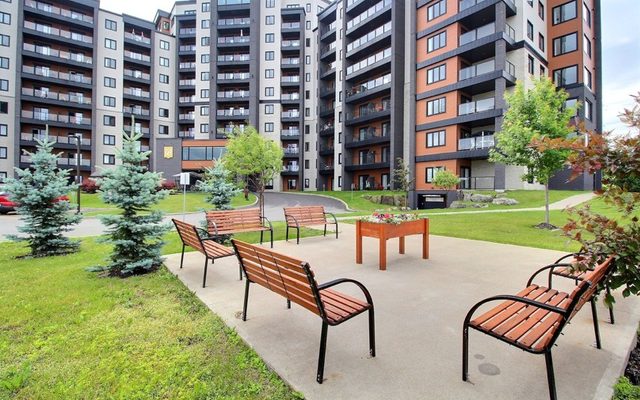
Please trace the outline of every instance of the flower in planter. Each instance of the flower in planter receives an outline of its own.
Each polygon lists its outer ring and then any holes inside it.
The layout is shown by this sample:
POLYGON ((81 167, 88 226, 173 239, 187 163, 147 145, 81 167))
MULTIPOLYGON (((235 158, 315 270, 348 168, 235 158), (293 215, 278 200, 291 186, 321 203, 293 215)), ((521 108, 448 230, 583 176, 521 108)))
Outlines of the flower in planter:
POLYGON ((383 213, 374 212, 372 215, 363 217, 361 220, 366 222, 377 223, 399 224, 403 222, 417 220, 418 218, 416 214, 411 214, 403 213, 401 214, 383 213))

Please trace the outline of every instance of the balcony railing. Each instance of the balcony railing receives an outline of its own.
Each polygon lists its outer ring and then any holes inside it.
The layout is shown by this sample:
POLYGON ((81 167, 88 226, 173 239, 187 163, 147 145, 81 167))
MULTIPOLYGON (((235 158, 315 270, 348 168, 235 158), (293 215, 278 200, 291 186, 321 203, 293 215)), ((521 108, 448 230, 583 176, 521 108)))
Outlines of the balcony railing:
POLYGON ((32 8, 49 13, 55 15, 60 15, 64 17, 89 23, 93 24, 93 17, 82 14, 78 12, 65 9, 54 6, 50 4, 32 0, 25 0, 24 5, 27 7, 32 8))
MULTIPOLYGON (((35 141, 37 140, 42 141, 47 140, 54 143, 67 144, 76 145, 75 137, 65 136, 61 136, 38 134, 30 133, 26 133, 22 132, 21 135, 21 140, 26 141, 35 141)), ((85 138, 81 138, 81 146, 91 146, 91 139, 85 138)))
POLYGON ((332 23, 327 26, 322 28, 320 32, 320 34, 321 36, 335 29, 337 25, 335 20, 332 23))
POLYGON ((391 81, 391 75, 390 73, 375 79, 353 87, 351 90, 347 91, 347 97, 348 97, 362 93, 390 83, 391 81))
POLYGON ((179 68, 182 69, 193 69, 196 67, 196 63, 194 62, 183 62, 179 63, 179 68))
POLYGON ((495 23, 491 23, 486 25, 485 25, 473 30, 467 32, 459 36, 459 47, 464 45, 472 42, 495 33, 495 23))
POLYGON ((179 48, 179 52, 193 52, 196 50, 196 46, 194 45, 180 45, 179 48))
POLYGON ((284 83, 299 83, 300 81, 300 77, 299 75, 295 75, 289 76, 286 75, 281 77, 281 82, 284 83))
POLYGON ((392 4, 392 0, 382 0, 362 13, 351 20, 347 22, 347 30, 363 22, 372 16, 379 12, 384 8, 392 4))
POLYGON ((332 70, 335 70, 337 64, 336 61, 332 61, 334 62, 329 63, 327 67, 321 67, 320 70, 320 74, 323 75, 328 72, 332 70))
POLYGON ((359 131, 355 132, 353 136, 347 136, 347 143, 356 143, 378 138, 389 137, 389 133, 387 129, 382 131, 374 128, 370 128, 364 131, 359 131))
POLYGON ((250 55, 248 54, 237 54, 235 55, 218 55, 217 57, 217 61, 220 62, 230 62, 245 61, 249 61, 250 59, 250 55))
POLYGON ((128 39, 146 44, 151 44, 151 39, 141 34, 140 35, 128 32, 125 32, 124 36, 127 40, 128 39))
POLYGON ((476 177, 461 177, 459 185, 460 189, 472 189, 477 190, 481 189, 488 190, 495 190, 495 176, 478 176, 476 177))
POLYGON ((281 132, 281 136, 286 137, 300 136, 300 130, 298 129, 289 129, 285 130, 282 130, 281 132))
POLYGON ((182 28, 178 31, 180 35, 195 35, 196 33, 196 28, 182 28))
POLYGON ((218 73, 217 76, 217 80, 238 80, 249 79, 252 75, 248 72, 241 72, 237 73, 218 73))
POLYGON ((281 100, 299 100, 300 98, 300 94, 296 92, 297 93, 285 93, 281 94, 281 100))
POLYGON ((281 62, 281 64, 286 65, 299 65, 300 63, 300 58, 283 58, 281 62))
POLYGON ((336 42, 334 42, 322 47, 320 50, 321 55, 325 53, 327 53, 335 49, 336 49, 337 45, 336 42))
POLYGON ((179 103, 183 104, 184 103, 191 103, 195 102, 196 98, 195 94, 194 96, 183 96, 179 97, 179 103))
POLYGON ((299 22, 283 22, 281 25, 281 29, 300 29, 301 25, 299 22))
POLYGON ((131 59, 145 62, 149 62, 151 61, 151 57, 149 55, 145 55, 140 53, 133 52, 126 50, 124 52, 124 56, 127 58, 131 59))
POLYGON ((92 58, 80 53, 72 53, 65 51, 55 49, 45 46, 34 45, 30 43, 23 43, 23 50, 33 52, 47 56, 55 57, 61 59, 79 62, 81 63, 92 64, 92 58))
POLYGON ((193 130, 188 130, 190 131, 179 131, 178 133, 178 137, 185 138, 194 138, 195 136, 195 134, 193 130))
POLYGON ((47 67, 22 66, 22 72, 35 75, 41 76, 47 78, 59 79, 76 83, 92 84, 92 77, 85 77, 81 75, 55 71, 51 70, 47 67))
POLYGON ((300 149, 297 147, 287 147, 282 149, 285 155, 299 155, 300 153, 300 149))
POLYGON ((239 109, 219 109, 217 110, 216 111, 216 115, 219 116, 249 116, 249 110, 239 109))
POLYGON ((332 163, 320 162, 319 165, 319 170, 325 170, 325 171, 329 170, 333 170, 334 168, 334 164, 332 163))
POLYGON ((43 90, 31 88, 25 88, 23 87, 21 91, 22 95, 36 97, 49 100, 55 100, 86 105, 91 105, 91 97, 86 97, 81 93, 62 93, 52 92, 47 90, 43 90))
POLYGON ((226 137, 234 133, 234 127, 225 127, 223 128, 218 128, 216 129, 216 133, 218 137, 226 137))
POLYGON ((495 108, 495 99, 493 98, 486 99, 465 103, 459 105, 458 111, 458 115, 463 116, 461 115, 466 115, 480 112, 490 110, 495 108))
POLYGON ((458 144, 458 150, 462 151, 464 150, 487 149, 493 147, 495 144, 493 132, 489 133, 491 134, 467 138, 459 139, 458 144))
POLYGON ((44 25, 40 24, 29 21, 24 21, 24 28, 38 31, 47 35, 55 36, 64 38, 84 43, 91 44, 93 43, 93 39, 91 36, 85 35, 78 33, 51 27, 52 26, 44 25))
POLYGON ((380 113, 385 111, 390 110, 391 106, 390 103, 384 103, 375 106, 364 108, 359 110, 357 114, 350 114, 349 113, 348 118, 359 118, 374 114, 380 113))
POLYGON ((464 68, 459 71, 459 79, 460 81, 472 78, 476 76, 492 72, 495 70, 495 60, 490 60, 488 61, 477 64, 464 68))
POLYGON ((486 0, 460 0, 459 3, 459 12, 460 12, 475 5, 484 1, 486 0))
POLYGON ((292 110, 288 111, 283 111, 281 114, 281 118, 298 118, 300 117, 300 113, 299 110, 292 110))
POLYGON ((219 19, 217 25, 219 26, 240 25, 246 25, 250 24, 250 18, 246 17, 247 18, 239 18, 219 19))
POLYGON ((132 77, 137 79, 150 80, 151 78, 150 74, 141 71, 126 69, 124 69, 124 76, 132 77))
POLYGON ((80 115, 75 115, 53 114, 46 112, 40 111, 36 111, 22 110, 21 115, 23 118, 34 119, 44 121, 67 123, 71 124, 82 125, 91 125, 91 118, 80 115))
POLYGON ((196 84, 196 80, 194 79, 182 79, 180 80, 179 81, 179 86, 195 86, 196 84))
POLYGON ((138 107, 133 107, 127 106, 123 107, 123 113, 129 113, 134 115, 145 116, 149 116, 150 114, 150 110, 148 109, 143 109, 138 107))
POLYGON ((346 68, 346 74, 348 75, 358 71, 358 70, 362 69, 386 59, 390 58, 392 53, 391 48, 387 48, 382 51, 377 53, 346 68))
POLYGON ((239 91, 221 91, 216 93, 216 97, 219 98, 248 98, 250 94, 249 95, 249 91, 246 91, 243 90, 239 91))
POLYGON ((126 95, 130 95, 135 97, 146 98, 150 98, 150 94, 148 91, 144 91, 140 89, 134 88, 124 88, 123 93, 126 95))
POLYGON ((184 114, 179 114, 179 120, 195 120, 195 114, 193 113, 188 113, 184 114))
MULTIPOLYGON (((77 157, 70 157, 68 158, 57 158, 57 165, 68 166, 77 166, 77 157)), ((20 162, 25 163, 31 163, 32 161, 31 156, 25 155, 21 155, 20 162)), ((87 167, 91 165, 91 161, 87 159, 87 160, 81 158, 80 163, 81 166, 87 166, 87 167)))
MULTIPOLYGON (((134 126, 134 133, 140 133, 146 135, 150 134, 150 127, 134 126)), ((123 128, 125 132, 131 132, 131 126, 129 125, 123 125, 125 126, 123 128)))
POLYGON ((391 21, 388 22, 365 35, 355 40, 347 45, 347 52, 351 51, 365 45, 367 43, 376 39, 376 38, 385 34, 391 30, 392 25, 391 21))
POLYGON ((301 41, 299 40, 283 40, 281 43, 281 47, 285 48, 290 47, 300 47, 301 43, 301 41))
POLYGON ((235 44, 246 43, 250 42, 250 37, 248 36, 221 36, 217 38, 217 43, 222 44, 235 44))
POLYGON ((239 5, 250 4, 251 0, 218 0, 217 3, 219 6, 230 5, 239 5))
POLYGON ((300 166, 298 165, 284 165, 282 171, 285 172, 297 172, 300 170, 300 166))
POLYGON ((333 105, 325 105, 319 107, 319 113, 323 114, 326 113, 333 113, 335 110, 335 106, 333 105))
POLYGON ((325 124, 320 127, 320 132, 318 133, 322 133, 334 130, 334 125, 332 124, 325 124))

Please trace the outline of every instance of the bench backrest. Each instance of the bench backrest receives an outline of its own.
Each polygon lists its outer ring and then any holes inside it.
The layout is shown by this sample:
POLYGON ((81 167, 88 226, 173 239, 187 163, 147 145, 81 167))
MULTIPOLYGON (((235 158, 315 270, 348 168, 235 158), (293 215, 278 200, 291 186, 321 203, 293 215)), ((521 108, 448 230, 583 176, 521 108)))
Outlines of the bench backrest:
POLYGON ((204 251, 202 243, 198 234, 195 226, 179 220, 173 219, 172 220, 184 245, 189 246, 203 253, 204 251))
POLYGON ((572 301, 572 304, 568 307, 569 314, 568 321, 581 309, 583 305, 591 300, 599 286, 607 276, 614 265, 613 256, 610 256, 599 264, 592 270, 587 271, 583 279, 574 290, 569 297, 572 301))
POLYGON ((296 222, 301 225, 308 224, 322 224, 326 223, 326 218, 323 206, 299 206, 295 207, 285 207, 284 212, 287 223, 294 223, 296 222))
POLYGON ((259 208, 247 208, 249 209, 233 210, 226 210, 210 211, 206 212, 206 216, 209 234, 215 234, 217 228, 217 234, 223 234, 232 233, 241 230, 259 229, 263 227, 259 208))
POLYGON ((318 315, 323 316, 322 306, 319 297, 316 281, 308 263, 264 248, 234 239, 232 241, 235 251, 245 275, 249 281, 259 284, 318 315))

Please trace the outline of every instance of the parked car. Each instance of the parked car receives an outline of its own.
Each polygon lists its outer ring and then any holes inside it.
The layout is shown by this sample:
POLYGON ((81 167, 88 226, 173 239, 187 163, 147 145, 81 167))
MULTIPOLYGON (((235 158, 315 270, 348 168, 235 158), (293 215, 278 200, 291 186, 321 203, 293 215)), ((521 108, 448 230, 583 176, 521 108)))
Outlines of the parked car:
MULTIPOLYGON (((6 214, 12 211, 16 211, 17 205, 16 203, 11 201, 7 192, 0 186, 0 214, 6 214)), ((69 197, 66 194, 57 198, 55 202, 64 201, 70 201, 69 197)))

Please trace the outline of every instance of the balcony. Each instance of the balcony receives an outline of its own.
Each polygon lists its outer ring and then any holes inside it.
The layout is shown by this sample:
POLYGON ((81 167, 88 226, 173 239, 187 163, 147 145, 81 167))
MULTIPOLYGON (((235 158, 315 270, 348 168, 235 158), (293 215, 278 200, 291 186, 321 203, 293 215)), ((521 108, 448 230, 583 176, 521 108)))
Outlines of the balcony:
POLYGON ((283 101, 299 102, 300 98, 300 94, 296 92, 292 93, 282 93, 280 98, 282 102, 283 101))
POLYGON ((185 104, 194 103, 196 100, 196 96, 194 95, 190 96, 180 96, 178 100, 179 104, 185 104))
POLYGON ((322 175, 328 175, 333 174, 335 168, 334 167, 333 163, 320 162, 319 165, 319 173, 322 175))
POLYGON ((125 32, 124 35, 125 40, 149 46, 151 43, 151 39, 148 37, 146 37, 142 34, 135 34, 131 32, 125 32))
POLYGON ((370 169, 378 169, 389 168, 389 164, 388 157, 382 157, 382 161, 376 161, 375 153, 369 153, 361 157, 354 162, 345 166, 345 170, 350 171, 370 169))
POLYGON ((299 111, 300 110, 290 110, 286 111, 283 111, 281 114, 281 119, 299 119, 301 115, 299 111))
POLYGON ((346 75, 348 76, 366 68, 382 62, 386 60, 390 60, 392 53, 391 48, 387 48, 365 59, 351 65, 346 68, 346 75))
POLYGON ((232 27, 248 26, 251 22, 250 18, 246 17, 244 18, 236 18, 220 19, 218 20, 217 25, 219 28, 232 27))
POLYGON ((284 49, 291 49, 300 48, 301 42, 300 40, 283 40, 281 43, 281 47, 284 49))
POLYGON ((24 28, 36 31, 44 35, 49 36, 57 37, 70 40, 78 43, 90 46, 93 44, 93 39, 91 36, 85 35, 78 33, 51 27, 52 26, 44 25, 40 24, 29 21, 24 21, 24 28))
MULTIPOLYGON (((49 135, 28 133, 23 132, 20 136, 20 140, 24 142, 31 142, 42 141, 47 140, 56 144, 72 146, 72 148, 76 148, 76 142, 74 137, 49 135)), ((87 138, 82 138, 80 145, 90 148, 91 144, 91 139, 87 138)))
POLYGON ((483 131, 482 136, 478 136, 466 138, 458 139, 458 150, 463 151, 487 149, 494 147, 495 143, 493 131, 485 135, 483 131))
POLYGON ((126 106, 122 108, 125 115, 128 114, 136 116, 145 117, 149 118, 150 114, 150 110, 148 109, 144 109, 140 107, 130 106, 126 106))
POLYGON ((195 36, 196 32, 196 28, 180 28, 178 32, 180 36, 195 36))
POLYGON ((130 88, 126 87, 123 89, 123 93, 125 96, 129 96, 137 98, 149 99, 150 97, 150 92, 137 88, 130 88))
POLYGON ((365 35, 347 44, 347 53, 358 49, 373 41, 391 31, 392 24, 390 20, 389 22, 388 22, 365 35))
POLYGON ((281 25, 281 29, 282 31, 295 30, 300 30, 301 26, 300 22, 283 22, 281 25))
POLYGON ((332 54, 335 54, 335 51, 337 46, 336 42, 333 42, 329 44, 320 48, 320 58, 323 59, 328 56, 332 54))
POLYGON ((196 67, 196 63, 194 62, 182 62, 180 63, 179 64, 179 69, 182 70, 188 70, 195 69, 196 67))
POLYGON ((57 79, 63 81, 69 82, 72 84, 79 84, 92 85, 92 78, 73 73, 68 73, 55 71, 51 70, 47 67, 41 67, 23 66, 22 71, 23 73, 37 76, 45 78, 45 80, 53 79, 57 79))
POLYGON ((490 60, 488 61, 477 64, 464 68, 459 71, 459 81, 464 81, 462 80, 470 79, 479 75, 480 75, 492 72, 495 70, 495 60, 490 60))
POLYGON ((134 79, 141 80, 149 82, 151 78, 150 74, 141 71, 128 69, 124 69, 124 70, 123 74, 125 78, 132 78, 134 79))
POLYGON ((346 92, 346 97, 348 101, 352 101, 363 100, 368 98, 377 96, 382 90, 390 88, 391 79, 391 75, 390 73, 383 76, 377 78, 355 86, 346 92))
POLYGON ((53 114, 43 111, 37 111, 21 110, 21 117, 25 119, 30 119, 40 121, 44 123, 55 123, 68 124, 87 129, 91 129, 91 118, 82 115, 78 113, 70 115, 58 114, 53 114))
POLYGON ((289 128, 291 129, 286 129, 281 131, 280 135, 282 140, 299 140, 300 134, 300 130, 296 128, 289 128))
POLYGON ((243 109, 218 109, 215 114, 219 117, 243 118, 249 116, 249 110, 243 109))
POLYGON ((75 21, 78 21, 89 24, 93 24, 94 21, 92 16, 88 16, 78 12, 65 9, 54 6, 50 4, 32 0, 24 0, 24 6, 28 8, 34 9, 42 12, 47 13, 53 16, 58 16, 75 21))
POLYGON ((457 12, 460 12, 471 7, 475 6, 475 5, 484 1, 486 0, 460 0, 459 3, 459 11, 457 12))
POLYGON ((300 58, 282 58, 281 63, 282 68, 296 68, 300 66, 300 58))
POLYGON ((178 49, 179 53, 191 53, 196 51, 196 46, 194 45, 180 45, 178 49))
POLYGON ((178 83, 180 87, 195 87, 196 83, 196 80, 194 79, 180 79, 178 83))
POLYGON ((381 131, 377 129, 373 128, 368 129, 355 131, 353 136, 347 135, 345 147, 348 148, 352 148, 362 146, 388 142, 390 139, 390 135, 387 129, 381 131))
MULTIPOLYGON (((149 136, 150 134, 150 127, 134 126, 134 133, 138 134, 142 134, 144 136, 149 136)), ((131 133, 131 125, 123 125, 123 130, 128 133, 131 133)))
POLYGON ((229 81, 246 80, 250 79, 251 75, 249 72, 238 72, 234 73, 218 73, 215 78, 219 81, 224 81, 228 80, 229 81))
POLYGON ((195 115, 192 111, 191 113, 187 113, 179 114, 178 118, 180 122, 181 121, 185 121, 187 123, 188 123, 195 120, 195 115))
POLYGON ((250 37, 248 36, 220 36, 217 40, 218 45, 238 45, 249 44, 250 42, 250 37))
POLYGON ((80 53, 73 53, 65 51, 53 49, 47 46, 34 45, 30 43, 23 43, 23 49, 24 51, 36 53, 48 57, 52 57, 64 60, 77 62, 78 63, 90 65, 92 64, 92 58, 80 53))
POLYGON ((458 115, 460 116, 477 113, 485 111, 492 110, 495 108, 495 99, 493 98, 486 99, 464 103, 460 104, 458 108, 458 115))
MULTIPOLYGON (((74 166, 78 165, 76 157, 72 157, 68 158, 57 158, 57 166, 74 166)), ((32 162, 31 156, 27 155, 21 155, 20 160, 21 163, 27 163, 27 164, 32 162)), ((80 167, 90 167, 91 165, 90 160, 86 160, 81 158, 80 163, 80 167)))
POLYGON ((241 90, 237 91, 220 91, 216 93, 216 95, 217 99, 232 100, 247 99, 250 95, 249 91, 241 90))
POLYGON ((285 75, 281 77, 281 86, 299 86, 300 84, 300 76, 298 75, 285 75))
POLYGON ((298 165, 284 165, 282 169, 282 173, 292 175, 290 174, 295 174, 297 175, 300 170, 300 166, 298 165))
POLYGON ((319 149, 319 154, 322 156, 332 155, 334 152, 334 145, 332 144, 320 144, 319 149))
POLYGON ((295 157, 297 158, 300 154, 300 149, 297 147, 285 147, 287 148, 283 148, 284 157, 287 158, 295 157))
POLYGON ((195 136, 195 134, 193 130, 188 130, 186 131, 179 131, 178 133, 178 137, 182 138, 193 139, 195 136))
POLYGON ((359 110, 359 113, 355 114, 349 113, 347 116, 346 125, 353 125, 377 119, 378 118, 386 117, 390 115, 391 104, 389 102, 385 102, 385 103, 374 106, 367 107, 359 110))
POLYGON ((467 32, 459 36, 459 47, 477 40, 495 33, 496 32, 495 27, 495 23, 492 23, 485 25, 473 30, 467 32))
POLYGON ((250 54, 236 54, 234 55, 218 55, 217 58, 217 62, 222 63, 227 63, 246 62, 250 61, 250 54))
POLYGON ((143 54, 134 52, 128 50, 124 50, 124 57, 126 61, 141 62, 146 64, 150 64, 152 58, 148 55, 143 54))
POLYGON ((332 124, 325 124, 320 127, 319 135, 322 136, 333 136, 335 132, 334 125, 332 124))
POLYGON ((324 27, 320 30, 320 36, 323 36, 328 33, 335 30, 337 25, 336 21, 334 21, 328 25, 324 27))
POLYGON ((218 6, 235 5, 243 5, 250 4, 251 2, 251 0, 217 0, 217 4, 218 6))
POLYGON ((326 85, 324 85, 319 88, 319 97, 323 98, 325 97, 334 96, 335 94, 335 86, 331 85, 332 86, 326 85))
POLYGON ((324 106, 320 106, 319 109, 319 116, 322 117, 326 117, 334 114, 335 110, 335 105, 326 105, 324 106))
POLYGON ((382 15, 387 11, 391 9, 392 0, 382 0, 377 3, 347 22, 347 35, 356 32, 360 28, 371 22, 375 19, 382 15))
POLYGON ((40 99, 44 102, 52 100, 81 105, 90 106, 92 102, 90 97, 86 97, 81 93, 62 93, 52 92, 48 90, 43 90, 31 88, 24 88, 20 89, 23 96, 27 96, 34 97, 40 99))

